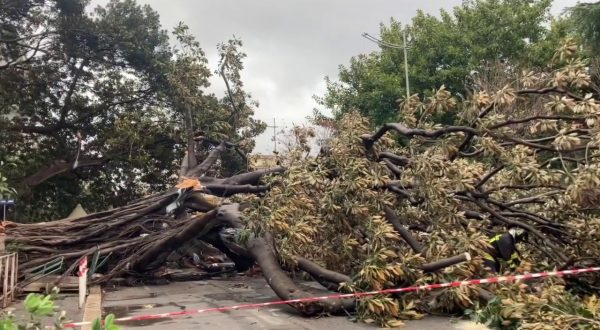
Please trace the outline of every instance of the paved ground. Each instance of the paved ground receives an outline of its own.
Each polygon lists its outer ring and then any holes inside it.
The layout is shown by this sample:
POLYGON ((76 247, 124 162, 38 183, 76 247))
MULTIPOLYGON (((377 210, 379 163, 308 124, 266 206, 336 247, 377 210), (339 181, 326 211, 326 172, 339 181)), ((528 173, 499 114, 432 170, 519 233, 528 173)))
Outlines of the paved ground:
MULTIPOLYGON (((81 320, 83 315, 83 311, 79 309, 78 302, 78 294, 60 293, 55 300, 55 305, 57 308, 57 312, 62 311, 66 311, 66 315, 68 319, 67 322, 73 321, 77 322, 81 320)), ((23 320, 27 319, 27 315, 23 302, 25 297, 21 297, 12 303, 7 309, 8 310, 12 311, 12 312, 18 320, 23 320)), ((48 317, 43 319, 43 324, 48 325, 53 324, 54 318, 52 317, 48 317)))
MULTIPOLYGON (((245 278, 237 278, 212 279, 207 281, 173 283, 165 286, 147 286, 123 288, 105 293, 103 305, 104 314, 113 313, 118 317, 169 312, 179 310, 234 305, 244 303, 269 301, 277 298, 261 277, 245 278)), ((339 329, 375 329, 375 327, 360 323, 353 323, 346 317, 305 318, 298 315, 288 306, 216 313, 212 312, 201 315, 182 316, 171 319, 159 319, 119 323, 124 329, 141 329, 146 330, 171 328, 184 330, 189 329, 269 330, 324 329, 334 330, 339 329)), ((423 320, 408 322, 402 329, 410 330, 423 329, 437 330, 456 329, 482 329, 471 322, 438 317, 428 317, 423 320)))

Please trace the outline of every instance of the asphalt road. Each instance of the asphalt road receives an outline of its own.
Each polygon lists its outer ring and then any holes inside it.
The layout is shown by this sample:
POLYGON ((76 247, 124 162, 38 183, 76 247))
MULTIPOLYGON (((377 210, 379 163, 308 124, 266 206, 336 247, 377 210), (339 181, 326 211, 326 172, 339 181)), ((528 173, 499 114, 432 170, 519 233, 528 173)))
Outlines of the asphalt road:
MULTIPOLYGON (((172 283, 168 285, 119 288, 118 290, 105 292, 103 303, 103 314, 113 313, 118 317, 162 313, 190 309, 236 305, 244 303, 272 301, 277 299, 262 277, 238 277, 234 278, 214 279, 206 281, 172 283)), ((348 317, 332 317, 308 318, 297 315, 290 306, 273 306, 272 308, 252 309, 223 312, 213 312, 197 315, 119 323, 123 329, 139 329, 148 330, 181 329, 272 330, 321 329, 334 330, 375 329, 374 326, 350 321, 348 317)), ((428 317, 418 321, 407 321, 403 329, 409 330, 424 329, 434 330, 459 329, 486 329, 469 321, 440 317, 428 317)))

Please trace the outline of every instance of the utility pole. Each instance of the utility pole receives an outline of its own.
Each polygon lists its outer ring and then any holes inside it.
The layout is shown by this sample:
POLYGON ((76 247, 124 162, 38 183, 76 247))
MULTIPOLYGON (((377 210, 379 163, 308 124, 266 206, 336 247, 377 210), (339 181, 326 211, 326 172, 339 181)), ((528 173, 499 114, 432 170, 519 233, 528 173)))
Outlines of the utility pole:
POLYGON ((280 127, 276 125, 276 120, 277 119, 273 118, 273 125, 271 126, 266 126, 269 128, 273 127, 273 132, 274 150, 274 154, 278 153, 277 152, 277 141, 276 136, 277 134, 276 129, 280 127))
POLYGON ((408 70, 407 54, 406 39, 406 33, 404 28, 403 33, 403 43, 404 57, 405 71, 406 87, 406 91, 407 95, 406 102, 408 102, 410 95, 409 79, 408 70))
POLYGON ((374 42, 380 46, 395 49, 403 49, 404 55, 404 67, 406 83, 406 93, 407 101, 410 97, 409 76, 408 72, 407 49, 406 33, 406 29, 403 29, 402 33, 403 37, 403 45, 394 44, 384 41, 372 36, 367 33, 363 33, 362 36, 370 41, 374 42))

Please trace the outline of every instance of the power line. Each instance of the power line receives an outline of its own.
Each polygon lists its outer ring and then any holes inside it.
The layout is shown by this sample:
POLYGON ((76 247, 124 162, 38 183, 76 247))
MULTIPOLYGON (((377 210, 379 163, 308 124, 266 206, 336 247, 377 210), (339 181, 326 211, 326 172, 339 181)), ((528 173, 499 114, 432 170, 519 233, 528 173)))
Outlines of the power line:
POLYGON ((385 47, 399 49, 403 49, 404 47, 403 45, 393 44, 379 39, 367 33, 363 33, 362 36, 367 39, 380 45, 385 47))
POLYGON ((404 63, 406 86, 406 95, 407 101, 410 97, 410 88, 408 71, 407 52, 407 48, 406 38, 406 34, 403 29, 403 45, 393 44, 379 39, 367 33, 363 33, 362 36, 368 40, 376 43, 380 46, 395 49, 402 49, 404 53, 404 63))

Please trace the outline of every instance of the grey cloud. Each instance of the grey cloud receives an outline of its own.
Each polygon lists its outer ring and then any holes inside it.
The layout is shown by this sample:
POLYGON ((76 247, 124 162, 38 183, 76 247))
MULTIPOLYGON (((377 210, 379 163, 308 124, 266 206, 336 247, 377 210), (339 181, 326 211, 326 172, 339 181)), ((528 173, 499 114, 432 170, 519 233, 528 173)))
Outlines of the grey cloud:
MULTIPOLYGON (((448 9, 460 4, 462 0, 430 1, 373 0, 369 1, 351 0, 255 0, 251 1, 237 0, 202 1, 186 0, 137 0, 151 6, 160 13, 163 25, 169 30, 180 21, 184 21, 203 46, 212 65, 217 64, 215 45, 235 35, 244 41, 244 50, 248 55, 243 78, 247 88, 260 103, 256 117, 271 122, 274 116, 281 123, 301 122, 316 106, 311 95, 323 93, 323 79, 326 75, 336 77, 338 65, 348 63, 351 56, 375 50, 373 44, 361 37, 362 32, 377 34, 380 22, 387 22, 391 16, 403 22, 409 22, 418 9, 434 14, 438 13, 440 8, 448 9)), ((273 149, 271 139, 272 131, 268 131, 257 140, 256 153, 270 153, 273 149)), ((558 13, 566 6, 574 5, 577 0, 556 0, 552 13, 558 13)), ((221 80, 213 79, 212 91, 221 92, 223 87, 221 80)), ((99 0, 92 3, 101 4, 107 0, 99 0)))

